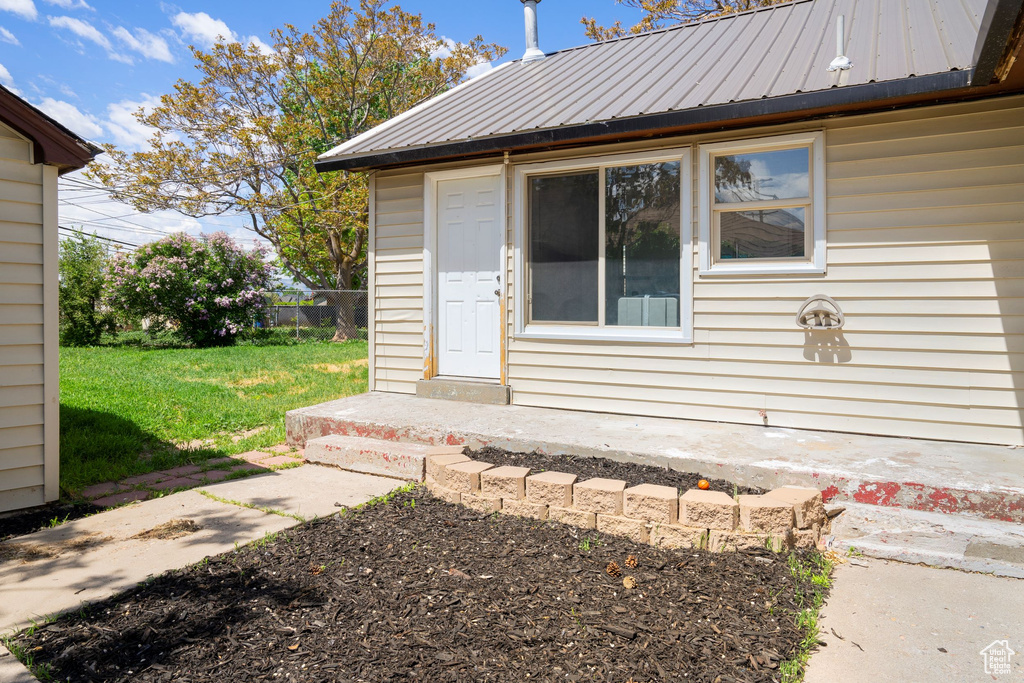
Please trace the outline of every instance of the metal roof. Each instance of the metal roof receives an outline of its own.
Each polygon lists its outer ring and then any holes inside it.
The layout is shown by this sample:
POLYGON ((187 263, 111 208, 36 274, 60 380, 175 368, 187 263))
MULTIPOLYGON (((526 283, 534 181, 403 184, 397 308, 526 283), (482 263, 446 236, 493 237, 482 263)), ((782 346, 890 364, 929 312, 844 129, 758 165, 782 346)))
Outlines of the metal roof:
POLYGON ((724 104, 753 101, 970 69, 987 0, 800 0, 770 7, 560 51, 532 63, 511 62, 463 84, 334 148, 320 158, 329 162, 366 157, 388 151, 417 149, 530 131, 542 131, 724 104), (836 22, 839 15, 845 15, 847 54, 854 68, 832 73, 826 70, 836 51, 836 22))

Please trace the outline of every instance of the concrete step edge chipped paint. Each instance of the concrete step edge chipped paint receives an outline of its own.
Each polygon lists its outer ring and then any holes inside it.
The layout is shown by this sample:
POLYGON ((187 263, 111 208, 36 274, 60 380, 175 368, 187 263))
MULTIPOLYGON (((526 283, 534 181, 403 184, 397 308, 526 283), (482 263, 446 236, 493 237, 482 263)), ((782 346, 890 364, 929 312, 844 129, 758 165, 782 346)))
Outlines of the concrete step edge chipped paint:
POLYGON ((289 444, 296 445, 327 434, 341 434, 395 441, 442 445, 493 446, 518 451, 605 457, 700 473, 769 489, 787 485, 808 486, 823 491, 826 502, 850 502, 1024 523, 1024 453, 998 446, 930 441, 583 412, 515 406, 494 406, 434 400, 399 394, 374 392, 288 412, 286 419, 289 444))
POLYGON ((844 512, 833 520, 828 546, 845 555, 851 548, 870 557, 1019 578, 1024 578, 1024 526, 1016 523, 977 519, 964 516, 901 509, 854 503, 848 503, 844 512))
POLYGON ((307 442, 305 454, 307 462, 336 467, 344 470, 389 477, 410 481, 421 482, 425 479, 426 459, 431 447, 420 444, 334 434, 312 439, 307 442))

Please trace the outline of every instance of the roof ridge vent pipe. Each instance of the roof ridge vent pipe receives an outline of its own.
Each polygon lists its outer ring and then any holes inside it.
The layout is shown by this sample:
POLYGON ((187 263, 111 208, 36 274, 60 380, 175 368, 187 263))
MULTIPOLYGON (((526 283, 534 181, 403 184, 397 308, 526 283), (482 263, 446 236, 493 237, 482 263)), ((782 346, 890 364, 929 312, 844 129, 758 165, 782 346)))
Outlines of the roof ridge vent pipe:
POLYGON ((851 69, 853 65, 852 61, 845 55, 845 19, 844 15, 839 15, 837 19, 836 28, 836 41, 837 47, 836 56, 827 68, 828 72, 843 71, 851 69))
POLYGON ((526 35, 526 50, 522 58, 523 63, 527 63, 543 59, 546 55, 539 47, 538 27, 536 5, 542 0, 521 0, 524 6, 525 29, 526 35))

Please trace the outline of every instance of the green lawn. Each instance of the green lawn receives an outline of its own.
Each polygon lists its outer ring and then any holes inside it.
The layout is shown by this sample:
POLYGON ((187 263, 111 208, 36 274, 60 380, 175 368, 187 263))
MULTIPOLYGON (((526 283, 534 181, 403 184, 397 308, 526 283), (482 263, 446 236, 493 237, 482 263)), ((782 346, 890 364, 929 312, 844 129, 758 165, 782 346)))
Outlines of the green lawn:
POLYGON ((71 493, 91 484, 273 445, 285 441, 285 411, 366 391, 367 383, 367 342, 355 341, 337 344, 303 344, 288 346, 241 346, 213 349, 110 347, 60 349, 61 397, 60 414, 61 486, 71 493), (232 437, 259 428, 264 430, 235 442, 232 437), (212 439, 210 444, 187 444, 212 439))

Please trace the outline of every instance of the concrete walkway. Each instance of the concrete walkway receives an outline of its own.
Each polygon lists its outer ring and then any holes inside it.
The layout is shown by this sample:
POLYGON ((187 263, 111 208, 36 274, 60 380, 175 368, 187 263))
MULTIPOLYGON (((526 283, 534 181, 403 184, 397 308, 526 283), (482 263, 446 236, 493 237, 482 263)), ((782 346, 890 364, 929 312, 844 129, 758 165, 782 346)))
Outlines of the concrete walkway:
POLYGON ((857 564, 843 564, 836 569, 833 593, 822 611, 821 640, 827 644, 811 657, 805 683, 875 683, 879 681, 1020 681, 1024 672, 1024 580, 876 560, 856 560, 857 564), (1005 641, 1019 655, 1010 658, 1011 673, 1000 675, 986 674, 981 651, 996 641, 1005 641))
MULTIPOLYGON (((340 506, 353 506, 386 493, 402 483, 396 480, 308 465, 214 484, 122 507, 0 543, 0 634, 20 629, 45 616, 78 608, 81 604, 101 600, 169 570, 185 566, 310 519, 337 513, 340 506), (199 528, 193 531, 162 527, 177 520, 191 521, 199 528)), ((0 667, 0 680, 7 681, 0 667)), ((9 658, 0 657, 0 666, 9 658)))

